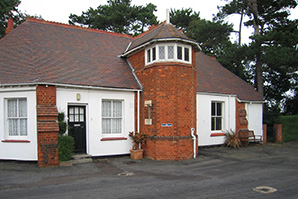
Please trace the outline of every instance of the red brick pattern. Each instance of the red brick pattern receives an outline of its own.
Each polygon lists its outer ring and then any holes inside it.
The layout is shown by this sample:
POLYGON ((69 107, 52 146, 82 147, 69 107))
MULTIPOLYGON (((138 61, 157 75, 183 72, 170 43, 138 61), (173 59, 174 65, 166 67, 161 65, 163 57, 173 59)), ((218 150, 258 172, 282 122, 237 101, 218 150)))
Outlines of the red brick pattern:
POLYGON ((245 103, 240 102, 239 103, 237 99, 236 100, 236 131, 237 133, 239 129, 247 129, 248 127, 248 122, 246 118, 245 103))
POLYGON ((59 165, 58 150, 58 137, 59 127, 57 121, 57 116, 58 114, 56 106, 56 86, 51 86, 39 85, 36 90, 37 102, 37 121, 38 143, 38 163, 39 167, 57 166, 59 165))
POLYGON ((263 124, 263 144, 267 144, 267 124, 263 124))
POLYGON ((282 143, 283 139, 282 132, 282 124, 274 124, 275 139, 275 143, 282 143))
POLYGON ((141 131, 147 133, 149 137, 144 149, 145 149, 145 156, 158 160, 173 160, 190 159, 193 155, 193 141, 190 135, 191 133, 190 129, 196 127, 196 68, 192 65, 172 62, 170 63, 158 63, 147 66, 144 66, 144 50, 131 56, 129 59, 143 87, 143 91, 141 94, 141 115, 140 117, 141 123, 140 127, 141 131), (153 105, 153 109, 151 112, 152 125, 145 125, 144 121, 148 118, 148 107, 143 106, 146 100, 151 100, 153 105), (169 124, 172 126, 163 127, 162 124, 169 124))

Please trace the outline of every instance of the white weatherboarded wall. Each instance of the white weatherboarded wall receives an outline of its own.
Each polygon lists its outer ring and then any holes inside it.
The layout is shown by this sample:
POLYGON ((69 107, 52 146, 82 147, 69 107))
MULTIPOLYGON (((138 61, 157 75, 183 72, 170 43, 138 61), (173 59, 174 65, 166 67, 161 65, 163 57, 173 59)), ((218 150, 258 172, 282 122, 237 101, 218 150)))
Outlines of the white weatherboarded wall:
POLYGON ((223 95, 207 94, 203 94, 197 93, 197 129, 199 146, 218 145, 224 143, 224 135, 218 136, 218 133, 223 133, 228 130, 234 130, 235 132, 236 126, 236 118, 235 114, 236 110, 236 100, 235 96, 223 95), (211 131, 211 102, 223 102, 223 116, 222 131, 211 131))
POLYGON ((248 125, 248 129, 253 130, 254 130, 255 135, 263 136, 263 131, 262 127, 263 123, 263 104, 259 103, 253 104, 255 103, 247 103, 246 106, 247 115, 248 125))
POLYGON ((33 161, 37 161, 37 134, 36 119, 37 121, 36 114, 36 86, 32 87, 8 88, 0 88, 0 159, 15 160, 33 161), (7 130, 7 112, 6 114, 7 105, 6 100, 14 98, 27 98, 27 136, 21 136, 9 137, 7 130))
POLYGON ((57 107, 59 112, 64 112, 67 120, 67 105, 82 105, 86 106, 86 128, 87 150, 87 154, 94 156, 118 155, 123 154, 129 154, 132 147, 132 142, 128 134, 130 131, 134 131, 134 123, 135 119, 134 114, 135 109, 134 104, 134 98, 135 94, 131 91, 118 91, 77 89, 63 88, 57 88, 57 107), (101 139, 105 137, 102 134, 102 123, 101 119, 102 101, 106 99, 111 100, 121 100, 123 109, 123 133, 118 137, 127 138, 122 140, 108 140, 102 141, 101 139), (77 95, 79 92, 81 99, 77 100, 77 95))

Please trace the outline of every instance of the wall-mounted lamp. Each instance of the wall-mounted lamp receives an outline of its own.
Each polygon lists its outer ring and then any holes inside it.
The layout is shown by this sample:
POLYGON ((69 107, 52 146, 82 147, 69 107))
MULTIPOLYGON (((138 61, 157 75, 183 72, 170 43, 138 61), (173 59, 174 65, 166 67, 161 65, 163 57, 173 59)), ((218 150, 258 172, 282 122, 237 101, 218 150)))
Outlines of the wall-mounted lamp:
POLYGON ((80 93, 77 93, 76 96, 77 101, 80 101, 81 97, 80 93))
POLYGON ((151 112, 152 109, 153 111, 153 105, 151 100, 146 100, 144 104, 145 107, 148 107, 148 119, 145 119, 145 125, 152 125, 151 112))

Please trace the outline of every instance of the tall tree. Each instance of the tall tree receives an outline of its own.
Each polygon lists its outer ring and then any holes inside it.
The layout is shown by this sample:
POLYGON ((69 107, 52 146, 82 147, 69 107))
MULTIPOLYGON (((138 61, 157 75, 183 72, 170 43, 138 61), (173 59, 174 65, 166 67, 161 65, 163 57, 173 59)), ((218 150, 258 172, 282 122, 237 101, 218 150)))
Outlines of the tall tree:
POLYGON ((171 23, 182 29, 187 36, 194 39, 199 43, 201 47, 203 52, 211 56, 215 57, 220 61, 222 65, 234 73, 242 78, 246 81, 249 75, 248 71, 245 71, 244 65, 248 64, 246 57, 246 48, 237 45, 231 42, 229 37, 233 29, 231 24, 226 23, 218 18, 216 21, 211 21, 200 18, 199 13, 194 11, 190 8, 187 9, 175 10, 171 10, 170 15, 171 19, 171 23))
POLYGON ((296 48, 297 42, 295 34, 297 34, 297 25, 292 25, 297 23, 288 19, 289 13, 289 9, 297 7, 297 0, 274 0, 270 1, 266 0, 228 0, 226 5, 220 8, 220 12, 219 16, 226 16, 235 13, 239 13, 239 10, 244 9, 243 13, 250 19, 243 23, 244 25, 254 27, 254 34, 251 38, 253 39, 249 46, 250 48, 250 52, 254 52, 254 58, 250 64, 254 64, 255 70, 255 78, 254 83, 260 93, 264 93, 264 97, 270 104, 270 106, 275 106, 275 110, 279 109, 282 110, 282 104, 285 99, 286 93, 296 82, 291 80, 294 78, 296 69, 294 69, 297 64, 293 63, 294 57, 296 57, 297 50, 296 48), (293 41, 293 43, 289 42, 284 41, 293 41))
POLYGON ((12 17, 18 14, 18 8, 17 10, 18 5, 22 2, 19 0, 1 0, 0 3, 0 38, 2 38, 4 36, 6 27, 7 25, 7 21, 9 17, 12 17))
POLYGON ((222 47, 228 44, 230 44, 229 37, 230 34, 233 29, 231 24, 224 23, 221 21, 215 22, 199 18, 199 12, 195 12, 190 8, 186 9, 176 10, 171 10, 170 15, 171 19, 171 23, 175 25, 179 28, 183 30, 186 35, 191 38, 196 40, 201 46, 204 53, 214 56, 218 57, 222 51, 222 47))
POLYGON ((150 3, 145 6, 139 6, 131 5, 131 0, 109 0, 107 5, 99 5, 96 9, 90 8, 85 12, 82 12, 82 15, 79 16, 74 14, 70 14, 69 19, 69 23, 72 24, 84 25, 91 28, 100 29, 119 33, 132 34, 136 35, 141 33, 148 27, 153 24, 157 24, 157 18, 154 14, 154 11, 156 11, 156 6, 150 3))

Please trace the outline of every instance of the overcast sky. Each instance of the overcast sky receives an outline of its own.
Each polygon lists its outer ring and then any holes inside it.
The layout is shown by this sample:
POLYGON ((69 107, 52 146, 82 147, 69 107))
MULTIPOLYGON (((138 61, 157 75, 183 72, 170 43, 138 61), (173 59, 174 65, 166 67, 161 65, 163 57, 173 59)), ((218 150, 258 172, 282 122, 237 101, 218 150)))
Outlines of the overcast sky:
MULTIPOLYGON (((21 0, 21 4, 19 5, 19 9, 24 12, 30 15, 41 15, 44 20, 59 22, 68 24, 68 21, 70 13, 74 14, 81 15, 82 11, 87 11, 89 7, 96 8, 100 5, 107 3, 107 0, 21 0)), ((209 1, 201 0, 172 0, 168 1, 162 0, 132 0, 132 5, 144 5, 144 6, 150 2, 157 6, 157 11, 155 14, 160 22, 166 20, 166 8, 173 9, 191 8, 195 11, 200 13, 200 17, 206 19, 211 20, 213 15, 217 13, 217 6, 221 6, 225 4, 225 1, 219 0, 207 0, 209 1)), ((252 29, 248 29, 244 28, 244 33, 243 38, 248 37, 251 33, 252 29)), ((296 8, 295 11, 292 11, 292 18, 298 18, 298 8, 296 8)), ((229 20, 230 23, 238 23, 237 17, 234 17, 229 20)), ((236 24, 235 28, 239 26, 236 24)))

